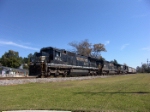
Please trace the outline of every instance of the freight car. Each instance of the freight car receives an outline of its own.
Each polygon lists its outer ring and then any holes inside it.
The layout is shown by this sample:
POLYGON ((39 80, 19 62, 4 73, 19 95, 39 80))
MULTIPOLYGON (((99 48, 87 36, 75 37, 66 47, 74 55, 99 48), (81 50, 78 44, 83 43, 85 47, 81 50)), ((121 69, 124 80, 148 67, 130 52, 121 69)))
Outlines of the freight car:
POLYGON ((132 69, 130 72, 130 67, 124 65, 116 64, 113 63, 108 61, 103 61, 103 60, 91 57, 89 57, 77 54, 63 49, 59 49, 51 47, 44 47, 46 48, 42 48, 39 53, 36 53, 36 55, 30 59, 29 76, 35 75, 39 77, 43 77, 56 76, 54 77, 60 76, 60 75, 64 77, 69 76, 73 76, 86 75, 86 76, 91 75, 99 75, 104 74, 102 75, 111 74, 120 74, 136 72, 135 71, 132 67, 132 69))
POLYGON ((127 67, 127 73, 130 74, 135 74, 136 72, 136 70, 135 69, 131 67, 127 67))

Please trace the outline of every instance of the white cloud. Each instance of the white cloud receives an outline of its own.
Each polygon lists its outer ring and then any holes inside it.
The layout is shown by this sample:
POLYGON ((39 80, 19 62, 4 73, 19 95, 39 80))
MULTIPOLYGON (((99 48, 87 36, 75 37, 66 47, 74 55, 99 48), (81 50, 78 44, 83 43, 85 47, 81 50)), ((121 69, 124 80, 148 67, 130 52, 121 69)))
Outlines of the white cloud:
POLYGON ((35 50, 36 51, 40 49, 36 48, 35 48, 27 46, 22 45, 9 41, 0 41, 0 44, 5 45, 9 45, 18 47, 26 49, 35 50))
POLYGON ((122 45, 120 49, 122 50, 126 48, 129 44, 126 44, 122 45))
POLYGON ((142 48, 141 50, 148 51, 150 51, 150 47, 144 47, 146 48, 142 48))
POLYGON ((106 41, 105 44, 105 46, 109 44, 110 42, 111 41, 106 41))

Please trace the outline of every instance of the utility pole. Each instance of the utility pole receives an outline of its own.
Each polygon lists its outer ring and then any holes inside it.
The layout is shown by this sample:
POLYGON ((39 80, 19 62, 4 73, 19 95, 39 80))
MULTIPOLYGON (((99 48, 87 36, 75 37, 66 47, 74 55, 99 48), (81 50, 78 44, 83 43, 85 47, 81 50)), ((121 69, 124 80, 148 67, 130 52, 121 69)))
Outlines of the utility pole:
POLYGON ((150 68, 149 70, 150 64, 150 62, 147 58, 147 60, 148 72, 150 72, 150 68))
POLYGON ((141 61, 141 67, 142 71, 141 71, 143 74, 143 66, 142 68, 143 63, 141 61))
POLYGON ((149 67, 150 66, 150 62, 147 58, 147 66, 149 67))

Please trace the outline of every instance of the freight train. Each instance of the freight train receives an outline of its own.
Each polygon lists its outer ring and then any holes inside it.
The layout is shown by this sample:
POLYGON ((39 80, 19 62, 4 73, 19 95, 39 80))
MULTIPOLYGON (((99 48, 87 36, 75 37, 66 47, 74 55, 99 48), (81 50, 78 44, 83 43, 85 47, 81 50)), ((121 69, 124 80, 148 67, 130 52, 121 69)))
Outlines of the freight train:
POLYGON ((82 75, 86 76, 97 75, 104 75, 115 74, 119 74, 136 73, 135 69, 127 66, 126 65, 116 64, 112 63, 114 62, 104 61, 104 60, 91 57, 89 57, 81 55, 68 51, 67 51, 64 49, 59 49, 52 47, 45 47, 41 49, 39 53, 36 53, 36 55, 30 59, 29 74, 29 76, 33 76, 44 77, 55 76, 53 77, 61 76, 65 77, 70 76, 78 76, 82 75))

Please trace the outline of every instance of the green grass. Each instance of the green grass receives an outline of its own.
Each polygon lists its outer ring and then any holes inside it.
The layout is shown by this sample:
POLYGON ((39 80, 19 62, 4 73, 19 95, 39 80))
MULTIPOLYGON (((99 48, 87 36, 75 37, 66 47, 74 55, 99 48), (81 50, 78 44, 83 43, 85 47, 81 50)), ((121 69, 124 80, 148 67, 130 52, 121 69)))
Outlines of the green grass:
POLYGON ((30 109, 34 110, 37 109, 60 110, 83 111, 113 111, 118 112, 123 111, 142 112, 144 111, 149 112, 150 110, 150 74, 136 74, 132 75, 128 75, 116 76, 104 78, 100 78, 88 80, 76 81, 57 82, 45 83, 35 83, 19 85, 4 86, 0 86, 0 110, 23 110, 30 109))

